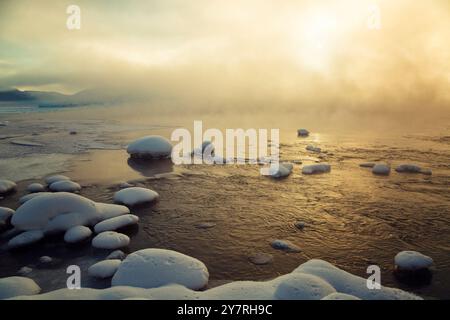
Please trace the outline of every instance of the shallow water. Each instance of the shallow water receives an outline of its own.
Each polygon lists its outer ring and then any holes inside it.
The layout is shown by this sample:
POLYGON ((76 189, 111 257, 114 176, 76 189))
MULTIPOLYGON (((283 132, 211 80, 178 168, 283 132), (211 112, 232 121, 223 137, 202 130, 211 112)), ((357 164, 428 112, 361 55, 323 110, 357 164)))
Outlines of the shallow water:
MULTIPOLYGON (((352 273, 365 277, 367 265, 376 264, 382 268, 382 285, 399 287, 429 298, 450 298, 450 164, 450 144, 447 129, 435 134, 393 135, 374 135, 315 133, 307 138, 296 138, 295 130, 285 129, 281 131, 281 159, 286 161, 301 160, 305 164, 324 160, 332 165, 331 173, 311 176, 301 175, 301 164, 294 165, 294 173, 286 179, 276 180, 261 176, 257 165, 174 166, 169 162, 137 162, 129 160, 123 146, 130 139, 150 133, 170 135, 171 129, 150 126, 133 130, 124 122, 116 124, 101 122, 97 126, 106 130, 101 134, 94 130, 92 137, 83 137, 87 142, 91 138, 108 146, 107 150, 92 150, 85 148, 81 152, 72 150, 65 136, 60 142, 72 160, 63 159, 60 169, 84 186, 81 194, 96 201, 110 202, 119 182, 132 180, 139 185, 152 188, 160 194, 160 202, 132 209, 141 219, 138 227, 125 230, 132 238, 128 252, 142 248, 157 247, 173 249, 198 258, 206 264, 210 272, 212 283, 243 279, 264 280, 289 272, 310 258, 324 259, 352 273), (401 283, 393 275, 393 261, 395 254, 402 250, 416 250, 432 257, 435 262, 431 281, 414 285, 401 283), (369 169, 360 168, 358 164, 369 161, 387 161, 394 167, 402 163, 414 163, 433 170, 433 175, 391 173, 388 177, 374 176, 369 169), (287 239, 302 248, 302 253, 286 253, 272 249, 270 242, 275 239, 287 239), (256 253, 267 253, 274 257, 269 265, 257 266, 249 262, 249 256, 256 253), (320 154, 307 152, 304 147, 309 144, 319 145, 324 152, 320 154), (200 229, 198 225, 205 222, 214 223, 213 227, 200 229), (304 230, 297 229, 294 224, 299 221, 306 223, 304 230)), ((21 266, 30 265, 36 267, 30 275, 46 290, 64 287, 66 278, 65 267, 71 264, 80 264, 84 273, 90 264, 105 257, 109 252, 91 249, 89 244, 75 248, 65 246, 58 237, 32 249, 14 253, 0 252, 0 277, 14 275, 21 266), (36 263, 42 254, 59 258, 51 268, 52 272, 36 263)), ((28 182, 41 180, 32 179, 21 182, 17 193, 0 200, 0 206, 17 207, 17 202, 28 182)), ((85 276, 82 281, 84 286, 103 287, 108 285, 108 281, 94 281, 85 276)), ((13 156, 19 163, 23 155, 14 150, 13 156)), ((59 147, 53 145, 50 154, 60 154, 59 147)), ((4 168, 0 175, 8 175, 4 168)), ((32 156, 37 151, 27 151, 32 156)), ((61 129, 55 129, 56 137, 61 129)))

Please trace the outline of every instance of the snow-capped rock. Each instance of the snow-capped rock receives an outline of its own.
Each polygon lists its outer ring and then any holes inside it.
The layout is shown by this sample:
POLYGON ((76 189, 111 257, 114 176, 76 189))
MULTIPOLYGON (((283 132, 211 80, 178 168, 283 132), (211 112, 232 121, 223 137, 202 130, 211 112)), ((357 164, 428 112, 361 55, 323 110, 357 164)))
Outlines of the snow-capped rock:
POLYGON ((45 192, 45 188, 42 184, 38 183, 32 183, 27 186, 27 191, 31 193, 45 192))
POLYGON ((0 225, 2 224, 6 224, 6 223, 12 216, 15 212, 13 209, 8 208, 4 207, 0 207, 0 225))
POLYGON ((0 179, 0 194, 5 194, 10 192, 16 189, 17 186, 15 182, 8 180, 0 179))
POLYGON ((119 233, 112 231, 107 231, 99 234, 95 237, 93 238, 92 242, 92 246, 96 248, 103 249, 116 249, 128 246, 130 241, 130 239, 127 235, 120 233, 119 233))
POLYGON ((157 158, 167 158, 171 156, 172 146, 169 140, 163 137, 153 135, 149 136, 143 137, 134 141, 128 145, 127 150, 128 154, 132 157, 139 158, 150 158, 148 159, 157 158))
POLYGON ((81 186, 77 183, 72 181, 67 180, 63 180, 61 181, 57 181, 49 185, 49 189, 52 191, 57 192, 77 192, 81 190, 81 186))
POLYGON ((302 168, 302 173, 305 174, 311 174, 326 173, 331 171, 331 167, 329 164, 321 163, 322 164, 317 164, 307 165, 302 168))
POLYGON ((256 253, 254 254, 249 256, 249 261, 254 264, 257 265, 264 265, 268 264, 273 261, 273 256, 269 254, 261 253, 256 253))
POLYGON ((278 164, 271 164, 268 169, 268 175, 273 178, 282 178, 286 177, 290 175, 293 169, 293 165, 290 163, 280 163, 278 164))
POLYGON ((49 256, 42 256, 39 258, 39 262, 43 264, 47 264, 53 262, 53 259, 49 256))
POLYGON ((298 273, 293 273, 280 277, 282 279, 279 283, 275 291, 274 296, 277 300, 320 300, 328 295, 337 292, 328 282, 316 276, 308 274, 298 273))
POLYGON ((296 245, 291 242, 292 241, 276 239, 271 242, 271 245, 274 249, 281 250, 288 252, 295 252, 293 253, 301 252, 301 249, 296 245))
POLYGON ((376 164, 372 169, 372 173, 378 175, 389 175, 391 170, 390 166, 386 164, 380 163, 382 164, 376 164))
POLYGON ((21 247, 27 246, 37 242, 43 239, 44 237, 44 233, 40 230, 32 230, 30 231, 26 231, 21 233, 10 240, 9 239, 8 245, 8 249, 15 249, 21 247))
POLYGON ((183 285, 189 289, 196 290, 204 288, 208 284, 209 274, 207 268, 201 261, 183 254, 174 251, 161 249, 143 249, 135 252, 127 256, 120 266, 112 280, 112 286, 132 286, 144 288, 151 288, 163 286, 169 284, 178 284, 183 285))
POLYGON ((117 259, 108 259, 110 260, 105 260, 98 262, 93 265, 89 267, 88 272, 89 276, 103 279, 112 277, 116 272, 122 262, 121 260, 117 259))
POLYGON ((55 182, 60 181, 68 181, 72 180, 68 177, 63 175, 53 175, 45 178, 45 183, 46 181, 47 185, 50 185, 55 182))
POLYGON ((131 187, 129 188, 123 189, 115 193, 114 198, 115 202, 124 204, 128 206, 133 206, 147 202, 151 202, 155 200, 159 197, 158 193, 152 190, 140 187, 131 187))
POLYGON ((125 215, 130 213, 130 211, 126 206, 114 204, 102 203, 97 202, 96 205, 99 221, 101 221, 116 217, 121 215, 125 215))
POLYGON ((297 132, 298 136, 300 136, 304 137, 309 136, 310 132, 306 129, 298 129, 297 132))
POLYGON ((19 203, 22 204, 23 204, 28 201, 39 196, 44 195, 48 195, 53 193, 49 192, 38 192, 36 193, 31 193, 21 197, 19 200, 19 203))
POLYGON ((433 259, 430 257, 423 254, 419 252, 413 251, 402 251, 396 255, 394 260, 397 271, 415 271, 420 270, 427 269, 433 265, 433 259))
POLYGON ((0 299, 6 299, 18 296, 30 295, 34 295, 38 294, 41 290, 40 288, 32 279, 23 277, 19 277, 13 276, 15 277, 0 278, 0 299))
POLYGON ((76 243, 78 243, 84 241, 89 238, 92 234, 92 233, 91 229, 85 226, 74 226, 66 231, 64 235, 64 241, 71 244, 76 243))
POLYGON ((319 153, 321 152, 321 148, 320 147, 316 147, 312 145, 307 145, 305 149, 308 151, 315 152, 315 153, 319 153))
POLYGON ((123 251, 119 250, 116 250, 112 252, 104 259, 108 260, 111 259, 115 260, 116 259, 122 260, 125 259, 126 255, 123 251))
POLYGON ((94 229, 96 233, 100 233, 106 231, 112 231, 131 225, 137 224, 140 218, 136 216, 131 214, 125 214, 127 215, 123 215, 105 220, 95 225, 94 229))
POLYGON ((21 268, 20 268, 17 273, 22 276, 25 276, 30 274, 33 270, 32 268, 25 266, 21 268))

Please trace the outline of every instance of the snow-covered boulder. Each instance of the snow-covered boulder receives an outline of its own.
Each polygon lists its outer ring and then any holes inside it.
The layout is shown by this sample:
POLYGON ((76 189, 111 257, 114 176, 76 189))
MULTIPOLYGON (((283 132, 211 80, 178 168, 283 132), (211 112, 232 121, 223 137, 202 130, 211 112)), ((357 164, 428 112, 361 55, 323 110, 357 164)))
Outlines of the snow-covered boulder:
POLYGON ((52 262, 53 262, 53 258, 52 258, 49 256, 42 256, 39 258, 39 262, 43 264, 48 264, 52 262))
POLYGON ((161 249, 144 249, 131 254, 122 262, 112 280, 112 286, 131 286, 145 288, 151 288, 163 286, 169 284, 179 284, 191 289, 196 290, 204 288, 208 284, 209 274, 207 268, 201 261, 183 254, 174 251, 161 249))
POLYGON ((123 215, 105 220, 95 225, 94 229, 96 233, 100 233, 106 231, 112 231, 128 226, 133 225, 138 223, 139 219, 140 218, 136 216, 131 214, 125 214, 127 215, 123 215))
POLYGON ((297 132, 298 136, 300 136, 304 137, 309 136, 310 132, 306 129, 298 129, 297 132))
POLYGON ((20 268, 17 273, 22 276, 24 276, 28 275, 33 272, 33 269, 29 267, 25 266, 21 268, 20 268))
POLYGON ((42 184, 38 183, 32 183, 27 186, 27 191, 31 193, 44 192, 45 190, 45 188, 42 184))
POLYGON ((317 276, 328 282, 338 292, 354 296, 364 300, 416 300, 421 298, 415 295, 399 289, 391 288, 384 286, 379 290, 372 290, 367 287, 367 279, 362 277, 357 276, 340 269, 325 261, 316 259, 312 259, 304 263, 294 270, 293 273, 300 272, 317 276))
POLYGON ((63 180, 61 181, 57 181, 49 185, 49 189, 52 191, 57 192, 77 192, 81 190, 81 186, 77 183, 72 181, 67 180, 63 180))
POLYGON ((140 187, 131 187, 129 188, 123 189, 115 193, 114 198, 115 202, 124 204, 128 206, 133 206, 147 202, 151 202, 155 200, 159 197, 158 193, 152 190, 140 187))
POLYGON ((108 260, 105 260, 98 262, 93 265, 89 267, 88 272, 89 276, 103 279, 112 277, 116 272, 122 261, 118 259, 112 259, 108 260))
POLYGON ((331 167, 329 164, 321 163, 322 164, 317 164, 307 165, 302 168, 302 173, 305 174, 311 174, 326 173, 331 171, 331 167))
POLYGON ((301 249, 296 245, 291 242, 292 241, 276 239, 271 242, 271 245, 274 249, 281 250, 288 252, 292 252, 294 253, 301 252, 301 249))
POLYGON ((308 151, 315 152, 315 153, 319 153, 321 152, 321 148, 320 147, 316 147, 312 145, 307 145, 305 149, 308 151))
POLYGON ((256 265, 264 265, 268 264, 273 261, 273 256, 269 254, 263 253, 257 253, 250 255, 249 258, 248 258, 250 262, 256 265))
POLYGON ((31 193, 21 197, 19 200, 19 203, 22 204, 23 204, 28 201, 34 198, 38 197, 42 195, 48 195, 53 194, 50 192, 38 192, 34 193, 31 193))
POLYGON ((275 299, 280 300, 320 300, 328 295, 336 292, 336 290, 326 281, 316 276, 308 274, 298 273, 293 273, 280 277, 278 280, 282 278, 277 287, 274 294, 275 299))
POLYGON ((5 194, 10 192, 16 189, 17 186, 15 182, 8 180, 0 179, 0 194, 5 194))
POLYGON ((290 175, 293 169, 293 165, 290 163, 280 163, 278 164, 271 164, 268 171, 270 177, 275 178, 282 178, 286 177, 290 175))
POLYGON ((23 277, 18 277, 14 277, 0 278, 0 299, 6 299, 18 296, 29 295, 34 295, 38 294, 41 290, 40 288, 32 279, 23 277))
POLYGON ((130 211, 126 206, 114 204, 102 203, 97 202, 96 205, 99 221, 101 221, 116 217, 121 215, 125 215, 130 213, 130 211))
POLYGON ((130 239, 127 235, 120 233, 119 233, 112 231, 107 231, 99 234, 95 237, 93 238, 92 242, 92 246, 96 248, 103 249, 116 249, 128 246, 130 241, 130 239))
POLYGON ((68 181, 72 180, 68 177, 63 175, 53 175, 45 178, 45 183, 46 181, 47 185, 50 185, 55 182, 60 181, 68 181))
POLYGON ((390 166, 386 164, 382 163, 378 164, 376 164, 372 169, 372 173, 378 175, 389 175, 391 170, 390 166))
POLYGON ((29 231, 26 231, 21 233, 10 240, 9 239, 8 245, 8 249, 15 249, 21 247, 27 246, 37 242, 44 238, 44 233, 40 230, 33 230, 29 231))
POLYGON ((99 221, 95 202, 75 194, 62 192, 58 193, 39 196, 28 201, 18 208, 11 221, 14 226, 21 230, 33 230, 40 229, 48 232, 59 231, 65 231, 73 226, 84 225, 90 225, 99 221))
POLYGON ((64 235, 64 241, 67 243, 73 244, 74 243, 78 243, 84 241, 89 238, 92 234, 92 233, 91 229, 85 226, 74 226, 66 231, 64 235))
POLYGON ((396 269, 399 271, 415 271, 427 269, 433 265, 433 259, 430 257, 418 252, 414 251, 402 251, 396 255, 394 260, 396 269))
POLYGON ((112 252, 105 258, 107 260, 111 259, 113 260, 117 260, 115 259, 121 260, 125 259, 126 255, 123 251, 119 250, 116 250, 112 252))
POLYGON ((171 156, 172 146, 169 140, 163 137, 153 135, 149 136, 143 137, 134 141, 128 145, 127 150, 128 154, 132 157, 137 158, 147 158, 151 159, 156 158, 167 158, 171 156))
POLYGON ((0 207, 0 227, 2 224, 6 224, 15 212, 14 210, 6 207, 0 207))

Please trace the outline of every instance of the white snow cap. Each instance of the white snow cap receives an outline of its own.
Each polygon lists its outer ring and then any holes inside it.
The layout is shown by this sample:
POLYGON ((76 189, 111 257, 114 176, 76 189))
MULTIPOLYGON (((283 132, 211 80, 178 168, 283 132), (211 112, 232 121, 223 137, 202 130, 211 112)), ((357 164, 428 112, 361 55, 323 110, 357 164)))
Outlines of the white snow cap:
POLYGON ((42 184, 38 183, 32 183, 27 186, 27 191, 31 193, 34 193, 41 192, 45 191, 45 187, 42 184))
POLYGON ((172 146, 169 140, 161 136, 151 135, 136 140, 130 143, 127 148, 127 152, 133 157, 142 158, 167 158, 171 156, 172 146))
POLYGON ((389 175, 391 169, 389 165, 382 163, 378 164, 376 164, 372 169, 372 173, 378 175, 389 175))
POLYGON ((208 284, 209 274, 207 268, 201 261, 183 254, 174 251, 162 249, 144 249, 130 254, 122 263, 112 280, 112 286, 132 286, 144 288, 151 288, 158 287, 170 284, 180 284, 190 289, 195 290, 204 288, 208 284))
POLYGON ((22 204, 23 204, 28 201, 39 196, 44 195, 48 195, 53 193, 51 192, 37 192, 35 193, 31 193, 21 197, 19 200, 19 203, 22 204))
POLYGON ((59 192, 76 192, 81 190, 81 186, 77 183, 72 181, 66 180, 60 180, 62 181, 57 181, 49 185, 49 189, 52 191, 59 192))
POLYGON ((13 276, 15 277, 0 278, 0 299, 6 299, 18 296, 29 295, 33 295, 38 294, 41 290, 40 288, 32 279, 24 277, 19 277, 13 276))
POLYGON ((90 276, 98 278, 109 278, 113 276, 116 272, 119 266, 122 262, 121 260, 117 259, 112 259, 108 260, 104 260, 96 263, 90 267, 89 266, 88 272, 89 276, 90 276))
POLYGON ((290 163, 279 163, 278 165, 276 164, 271 164, 269 168, 269 175, 273 178, 281 178, 286 177, 290 175, 293 169, 293 165, 290 163))
POLYGON ((307 165, 302 168, 302 173, 305 174, 311 174, 326 173, 331 171, 331 167, 329 164, 321 163, 322 164, 317 164, 307 165))
POLYGON ((137 224, 140 218, 136 216, 131 214, 127 214, 120 216, 116 217, 105 220, 95 225, 94 229, 96 233, 100 233, 106 231, 112 231, 131 225, 137 224))
POLYGON ((433 265, 433 259, 430 257, 423 254, 419 252, 413 251, 402 251, 396 255, 394 259, 395 265, 399 271, 414 271, 423 269, 427 269, 433 265))
POLYGON ((319 300, 336 291, 328 282, 316 276, 308 274, 296 273, 298 274, 290 274, 283 276, 275 291, 274 295, 277 300, 319 300))
POLYGON ((76 226, 71 228, 66 231, 64 237, 64 241, 68 243, 77 243, 85 240, 90 237, 92 233, 91 229, 85 226, 76 226))
POLYGON ((8 180, 0 179, 0 194, 4 194, 9 192, 15 190, 17 186, 15 182, 8 180))
POLYGON ((44 233, 40 230, 30 230, 32 231, 28 231, 21 233, 13 238, 8 242, 8 247, 9 249, 13 249, 25 246, 30 245, 39 241, 44 238, 44 233))
POLYGON ((7 221, 15 212, 14 210, 6 207, 0 207, 0 223, 3 223, 7 221))
POLYGON ((352 295, 350 295, 342 293, 335 292, 321 299, 322 300, 361 300, 361 299, 352 295))
POLYGON ((60 181, 64 181, 69 180, 70 182, 70 178, 66 176, 62 175, 54 175, 45 178, 45 182, 49 185, 55 182, 60 181))
POLYGON ((129 188, 123 189, 115 193, 114 198, 115 202, 124 204, 128 206, 132 206, 148 202, 151 202, 155 200, 159 197, 158 193, 152 190, 140 187, 131 187, 129 188))
POLYGON ((126 235, 121 233, 119 233, 112 231, 107 231, 99 234, 92 240, 92 246, 96 248, 103 249, 116 249, 128 246, 130 242, 130 238, 126 235))

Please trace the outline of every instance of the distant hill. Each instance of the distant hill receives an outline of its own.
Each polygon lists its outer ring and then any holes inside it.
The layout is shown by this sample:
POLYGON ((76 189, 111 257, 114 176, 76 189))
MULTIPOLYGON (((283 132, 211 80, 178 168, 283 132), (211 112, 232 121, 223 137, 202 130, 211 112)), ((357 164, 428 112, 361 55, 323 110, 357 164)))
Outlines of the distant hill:
POLYGON ((31 94, 29 92, 17 90, 18 89, 12 89, 14 90, 0 91, 0 101, 25 101, 36 100, 36 98, 31 94))

